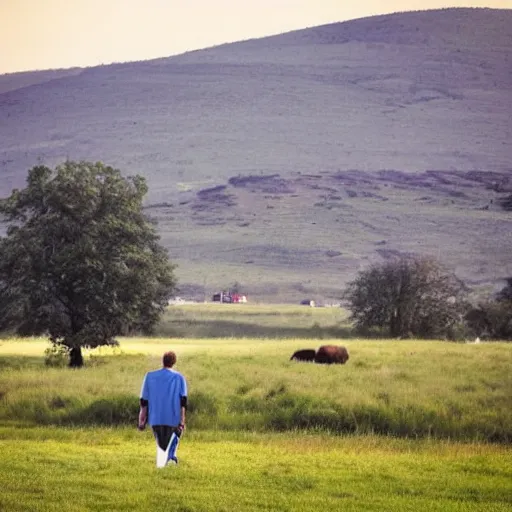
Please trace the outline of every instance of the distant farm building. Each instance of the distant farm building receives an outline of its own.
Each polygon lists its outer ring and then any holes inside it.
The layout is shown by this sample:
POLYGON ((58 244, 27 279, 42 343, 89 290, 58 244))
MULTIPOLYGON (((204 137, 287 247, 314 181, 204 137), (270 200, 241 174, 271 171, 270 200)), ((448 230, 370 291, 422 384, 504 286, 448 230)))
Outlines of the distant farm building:
POLYGON ((315 300, 305 299, 300 302, 301 305, 311 306, 309 307, 315 307, 315 300))
POLYGON ((247 297, 244 295, 236 293, 222 292, 212 295, 212 302, 231 303, 247 303, 247 297))

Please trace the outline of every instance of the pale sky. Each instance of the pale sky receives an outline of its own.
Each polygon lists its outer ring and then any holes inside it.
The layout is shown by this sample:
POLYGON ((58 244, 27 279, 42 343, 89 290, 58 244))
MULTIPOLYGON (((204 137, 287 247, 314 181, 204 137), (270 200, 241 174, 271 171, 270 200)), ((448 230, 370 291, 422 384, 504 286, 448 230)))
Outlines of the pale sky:
POLYGON ((344 0, 0 0, 0 74, 26 70, 82 67, 169 56, 222 43, 276 34, 292 30, 368 16, 395 12, 447 7, 479 7, 512 8, 512 0, 362 0, 351 2, 344 0))

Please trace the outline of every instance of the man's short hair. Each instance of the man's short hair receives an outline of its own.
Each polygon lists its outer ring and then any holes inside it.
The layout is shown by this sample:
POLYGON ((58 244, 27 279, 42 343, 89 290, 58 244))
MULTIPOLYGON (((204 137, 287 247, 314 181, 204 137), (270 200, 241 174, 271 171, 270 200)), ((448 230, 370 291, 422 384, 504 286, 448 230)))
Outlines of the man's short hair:
POLYGON ((163 366, 169 368, 171 368, 176 362, 176 355, 173 351, 169 351, 163 354, 163 366))

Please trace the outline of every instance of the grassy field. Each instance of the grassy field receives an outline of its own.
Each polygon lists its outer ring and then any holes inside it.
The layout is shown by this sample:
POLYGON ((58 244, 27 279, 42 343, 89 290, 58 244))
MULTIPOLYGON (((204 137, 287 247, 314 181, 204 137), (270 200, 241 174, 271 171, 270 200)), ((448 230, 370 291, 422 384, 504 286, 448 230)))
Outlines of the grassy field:
POLYGON ((195 512, 340 510, 347 511, 482 511, 491 512, 508 511, 512 505, 512 487, 511 451, 509 447, 484 444, 402 440, 367 436, 336 437, 323 435, 215 433, 189 430, 179 448, 180 464, 157 471, 154 465, 154 443, 149 432, 139 433, 134 429, 114 429, 12 428, 2 427, 0 431, 0 510, 46 512, 57 510, 76 511, 162 511, 166 510, 195 512))
POLYGON ((303 338, 346 337, 350 335, 350 326, 347 320, 349 315, 347 311, 338 307, 313 308, 299 305, 283 304, 278 305, 254 304, 238 304, 201 303, 169 307, 157 328, 157 335, 163 337, 210 338, 242 337, 267 338, 278 339, 303 338))
POLYGON ((160 354, 171 346, 179 355, 178 366, 190 380, 191 413, 189 423, 194 429, 239 430, 264 432, 268 430, 291 431, 304 429, 342 434, 381 434, 394 436, 447 438, 473 441, 478 440, 507 443, 512 440, 512 379, 509 369, 512 359, 511 344, 499 343, 474 345, 439 342, 346 340, 351 360, 344 366, 325 366, 289 361, 291 354, 298 348, 315 348, 320 344, 337 340, 271 339, 195 339, 134 338, 121 340, 120 348, 91 352, 87 357, 87 367, 82 371, 45 367, 42 356, 48 343, 43 340, 4 341, 0 348, 2 373, 0 377, 0 421, 12 420, 37 425, 122 425, 135 422, 140 381, 145 372, 160 365, 160 354))
POLYGON ((160 328, 181 327, 185 332, 216 333, 210 337, 186 337, 122 338, 119 347, 85 352, 86 366, 80 370, 45 366, 45 350, 49 345, 45 338, 0 339, 0 511, 102 510, 251 511, 367 510, 430 511, 504 511, 512 508, 512 345, 504 343, 461 344, 436 341, 401 341, 328 338, 329 330, 344 325, 345 314, 337 308, 313 308, 252 306, 245 309, 215 305, 197 305, 172 308, 160 328), (162 352, 171 348, 178 353, 177 368, 187 376, 190 389, 188 427, 179 449, 180 465, 159 470, 155 468, 155 447, 150 431, 137 432, 138 393, 144 372, 159 366, 162 352), (324 343, 344 343, 351 356, 346 366, 327 366, 289 361, 291 353, 300 348, 315 348, 324 343), (238 337, 250 324, 252 337, 238 337), (221 337, 220 333, 233 328, 233 336, 221 337))

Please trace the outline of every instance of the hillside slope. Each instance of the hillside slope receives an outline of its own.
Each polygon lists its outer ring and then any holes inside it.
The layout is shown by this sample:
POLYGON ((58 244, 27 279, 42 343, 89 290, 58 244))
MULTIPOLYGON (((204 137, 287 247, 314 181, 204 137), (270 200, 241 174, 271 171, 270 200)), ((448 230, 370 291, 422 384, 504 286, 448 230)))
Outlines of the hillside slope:
POLYGON ((470 283, 491 288, 512 272, 512 214, 503 206, 512 192, 512 31, 512 10, 449 9, 372 17, 226 45, 165 59, 84 69, 46 81, 33 76, 32 85, 10 83, 0 97, 0 194, 7 195, 13 187, 23 186, 27 169, 41 161, 52 166, 67 158, 101 160, 122 169, 125 174, 142 173, 149 181, 148 211, 158 219, 163 241, 176 261, 183 294, 202 296, 238 280, 249 295, 264 300, 335 299, 344 283, 368 263, 406 252, 433 254, 470 283))

